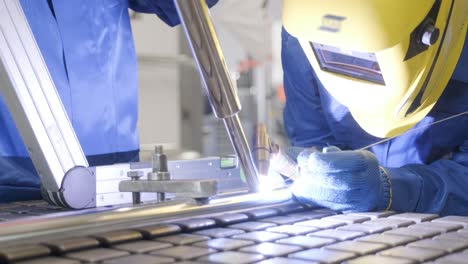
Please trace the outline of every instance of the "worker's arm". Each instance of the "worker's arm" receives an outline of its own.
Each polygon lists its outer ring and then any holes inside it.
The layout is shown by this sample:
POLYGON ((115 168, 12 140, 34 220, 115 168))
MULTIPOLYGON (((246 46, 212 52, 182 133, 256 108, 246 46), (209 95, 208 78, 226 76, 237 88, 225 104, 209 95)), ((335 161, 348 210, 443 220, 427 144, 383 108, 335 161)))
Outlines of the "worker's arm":
MULTIPOLYGON (((129 0, 129 7, 135 11, 145 13, 152 13, 156 14, 159 18, 169 25, 172 26, 178 25, 180 22, 173 0, 129 0)), ((210 7, 216 4, 219 0, 206 0, 209 7, 210 7)))
POLYGON ((314 146, 321 147, 329 145, 336 145, 328 124, 324 116, 321 104, 321 99, 318 91, 320 83, 317 78, 300 45, 297 39, 290 35, 283 27, 282 34, 282 60, 284 75, 284 86, 286 97, 286 104, 283 112, 285 129, 288 136, 293 146, 306 147, 310 147, 314 146))
POLYGON ((405 211, 428 212, 439 213, 443 215, 452 214, 468 215, 468 140, 459 148, 459 152, 454 153, 451 159, 447 159, 439 160, 428 165, 420 165, 414 164, 408 165, 395 169, 388 169, 390 176, 395 175, 392 180, 392 185, 394 190, 404 195, 394 195, 393 200, 396 205, 391 208, 394 210, 405 211))

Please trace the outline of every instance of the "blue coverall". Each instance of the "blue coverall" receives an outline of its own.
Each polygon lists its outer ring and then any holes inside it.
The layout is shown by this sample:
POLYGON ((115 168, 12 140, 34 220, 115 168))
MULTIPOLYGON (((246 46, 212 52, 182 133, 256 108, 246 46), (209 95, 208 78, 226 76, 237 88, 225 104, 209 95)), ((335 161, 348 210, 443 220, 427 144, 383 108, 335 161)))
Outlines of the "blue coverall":
MULTIPOLYGON (((375 146, 370 149, 376 156, 381 166, 388 167, 404 167, 408 173, 415 175, 409 184, 405 184, 404 190, 399 189, 396 199, 407 200, 405 211, 430 212, 445 214, 468 215, 468 114, 444 122, 402 135, 389 141, 375 146), (420 195, 408 195, 416 192, 420 195), (413 200, 409 197, 420 197, 413 200)), ((366 133, 352 117, 348 109, 333 98, 319 81, 296 38, 283 29, 282 36, 282 57, 286 98, 286 105, 284 111, 284 120, 286 132, 291 141, 292 145, 302 147, 323 146, 337 146, 344 150, 356 150, 381 140, 366 133)), ((444 92, 433 109, 415 128, 422 127, 442 119, 468 110, 468 39, 455 71, 444 92)), ((396 181, 393 185, 394 190, 400 187, 396 181)))
MULTIPOLYGON (((138 89, 136 56, 132 36, 128 8, 141 12, 154 13, 171 26, 178 24, 179 20, 172 0, 20 0, 21 4, 40 49, 83 149, 91 166, 138 160, 137 101, 138 89)), ((24 145, 2 97, 0 95, 0 203, 15 200, 40 199, 40 182, 24 145)), ((208 0, 211 7, 217 0, 208 0)), ((165 36, 160 36, 163 42, 165 36)))

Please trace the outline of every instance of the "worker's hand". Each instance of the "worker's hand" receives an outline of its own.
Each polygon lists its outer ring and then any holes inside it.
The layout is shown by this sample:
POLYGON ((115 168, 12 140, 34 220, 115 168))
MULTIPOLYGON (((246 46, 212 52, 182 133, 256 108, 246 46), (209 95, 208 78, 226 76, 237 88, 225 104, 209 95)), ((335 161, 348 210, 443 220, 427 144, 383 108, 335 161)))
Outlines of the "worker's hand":
POLYGON ((379 166, 377 159, 371 152, 365 151, 340 151, 337 147, 325 148, 323 152, 314 152, 310 153, 306 151, 302 152, 298 157, 298 164, 300 169, 299 176, 294 183, 292 188, 294 196, 301 202, 310 204, 323 206, 335 210, 346 212, 385 210, 389 206, 390 196, 390 183, 386 173, 379 166))

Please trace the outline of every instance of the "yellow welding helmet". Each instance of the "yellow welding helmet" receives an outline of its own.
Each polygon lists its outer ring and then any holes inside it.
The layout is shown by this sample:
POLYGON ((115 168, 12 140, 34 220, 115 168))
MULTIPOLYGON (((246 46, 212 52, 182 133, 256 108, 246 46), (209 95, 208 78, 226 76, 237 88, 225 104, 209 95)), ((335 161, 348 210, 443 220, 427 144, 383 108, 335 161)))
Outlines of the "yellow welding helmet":
POLYGON ((364 130, 377 137, 390 137, 398 135, 408 130, 425 117, 435 104, 445 88, 457 64, 467 34, 468 10, 468 0, 283 0, 283 23, 286 30, 298 39, 307 57, 321 82, 330 94, 349 109, 354 118, 364 130))

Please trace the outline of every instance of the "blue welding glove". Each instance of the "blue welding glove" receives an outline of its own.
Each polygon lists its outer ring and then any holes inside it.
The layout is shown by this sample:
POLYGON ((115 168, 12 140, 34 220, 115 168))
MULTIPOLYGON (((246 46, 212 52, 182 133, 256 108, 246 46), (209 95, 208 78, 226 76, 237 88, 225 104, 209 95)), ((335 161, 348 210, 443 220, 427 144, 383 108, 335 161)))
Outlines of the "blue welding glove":
POLYGON ((325 148, 323 152, 312 152, 304 151, 298 157, 298 163, 300 170, 300 175, 293 185, 292 189, 293 193, 297 200, 304 203, 322 206, 338 211, 349 212, 383 210, 387 209, 390 201, 390 195, 391 189, 388 175, 380 166, 375 156, 371 152, 365 151, 341 151, 335 147, 330 148, 325 148))

